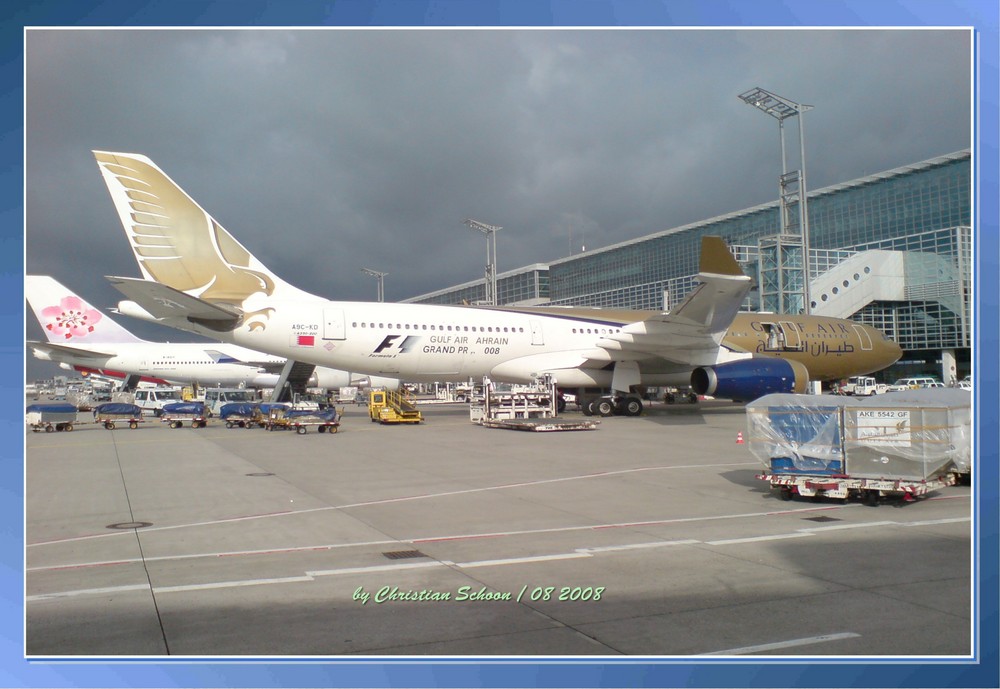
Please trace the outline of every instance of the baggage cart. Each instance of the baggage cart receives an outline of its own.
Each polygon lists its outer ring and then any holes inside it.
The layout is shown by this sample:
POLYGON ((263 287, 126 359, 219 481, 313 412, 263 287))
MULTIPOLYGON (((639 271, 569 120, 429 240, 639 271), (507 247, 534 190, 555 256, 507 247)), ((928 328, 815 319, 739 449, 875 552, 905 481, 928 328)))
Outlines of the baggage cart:
POLYGON ((225 423, 226 428, 251 428, 259 423, 259 405, 255 403, 236 402, 222 405, 219 411, 219 416, 225 423))
POLYGON ((282 406, 274 406, 269 409, 266 427, 268 431, 293 429, 299 434, 305 434, 311 426, 316 427, 319 433, 336 433, 339 428, 339 415, 333 407, 319 410, 300 410, 292 409, 282 406))
POLYGON ((891 392, 867 399, 846 397, 778 394, 764 396, 747 406, 749 450, 768 468, 756 478, 768 481, 781 499, 788 500, 797 495, 817 500, 826 497, 846 501, 857 498, 874 507, 883 497, 898 498, 907 503, 955 483, 964 471, 970 471, 971 437, 970 399, 968 393, 951 389, 929 389, 919 391, 891 392))
POLYGON ((26 424, 35 432, 73 431, 77 416, 77 409, 74 405, 65 403, 54 403, 50 404, 31 404, 26 409, 26 424))
POLYGON ((93 413, 96 422, 102 424, 106 430, 114 430, 117 423, 128 424, 129 428, 135 430, 142 421, 142 410, 139 406, 127 403, 113 402, 101 404, 94 408, 93 413))
POLYGON ((203 402, 178 402, 164 405, 159 419, 171 428, 181 428, 186 421, 193 428, 204 428, 207 424, 207 408, 203 402))

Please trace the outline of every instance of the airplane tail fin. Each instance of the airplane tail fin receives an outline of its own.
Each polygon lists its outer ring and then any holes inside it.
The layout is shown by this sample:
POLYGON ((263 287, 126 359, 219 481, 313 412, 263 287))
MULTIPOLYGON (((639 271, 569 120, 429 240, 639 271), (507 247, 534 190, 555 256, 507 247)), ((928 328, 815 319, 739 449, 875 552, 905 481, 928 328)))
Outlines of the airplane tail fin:
POLYGON ((44 331, 48 341, 54 343, 126 343, 143 341, 54 279, 48 276, 27 275, 25 279, 25 297, 44 331))
POLYGON ((271 296, 277 290, 298 292, 272 273, 147 157, 137 154, 93 151, 144 278, 170 287, 211 303, 227 304, 242 308, 245 301, 253 295, 271 296))

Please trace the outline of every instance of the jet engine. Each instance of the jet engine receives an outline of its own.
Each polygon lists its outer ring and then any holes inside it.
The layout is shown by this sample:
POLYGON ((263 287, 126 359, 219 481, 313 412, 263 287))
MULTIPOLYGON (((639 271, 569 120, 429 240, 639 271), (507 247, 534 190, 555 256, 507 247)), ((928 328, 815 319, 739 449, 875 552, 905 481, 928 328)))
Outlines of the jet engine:
POLYGON ((804 365, 796 361, 772 357, 761 357, 730 362, 715 366, 695 368, 691 376, 691 387, 697 395, 707 395, 740 401, 750 401, 771 393, 803 393, 807 391, 809 379, 808 372, 804 365))

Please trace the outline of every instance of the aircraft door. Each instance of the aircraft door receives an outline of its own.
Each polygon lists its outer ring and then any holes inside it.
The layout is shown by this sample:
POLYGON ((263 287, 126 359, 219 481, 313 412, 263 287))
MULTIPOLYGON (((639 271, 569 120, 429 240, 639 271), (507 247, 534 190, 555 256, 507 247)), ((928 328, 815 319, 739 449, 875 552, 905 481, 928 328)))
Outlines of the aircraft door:
POLYGON ((531 320, 529 322, 531 331, 532 345, 536 346, 540 346, 544 345, 544 338, 541 321, 531 320))
POLYGON ((342 340, 346 339, 346 328, 344 310, 337 308, 326 308, 324 311, 324 324, 323 339, 328 340, 342 340))
POLYGON ((784 334, 785 348, 789 350, 802 350, 802 345, 800 335, 795 323, 790 321, 780 321, 779 326, 784 334))
POLYGON ((801 351, 803 347, 799 332, 794 323, 789 321, 779 322, 762 322, 761 326, 766 338, 764 345, 764 351, 780 352, 785 351, 801 351))
POLYGON ((853 327, 858 335, 862 351, 871 351, 873 347, 872 341, 870 335, 863 326, 855 325, 853 327))

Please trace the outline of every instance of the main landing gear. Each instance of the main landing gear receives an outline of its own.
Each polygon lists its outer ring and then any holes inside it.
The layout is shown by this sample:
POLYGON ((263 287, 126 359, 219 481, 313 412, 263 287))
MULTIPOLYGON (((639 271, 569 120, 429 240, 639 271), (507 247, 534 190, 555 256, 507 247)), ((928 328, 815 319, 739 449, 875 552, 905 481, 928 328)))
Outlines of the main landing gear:
POLYGON ((639 416, 642 412, 644 407, 640 398, 632 395, 626 396, 615 395, 592 398, 583 401, 581 408, 585 416, 597 416, 608 417, 617 415, 628 416, 639 416))

